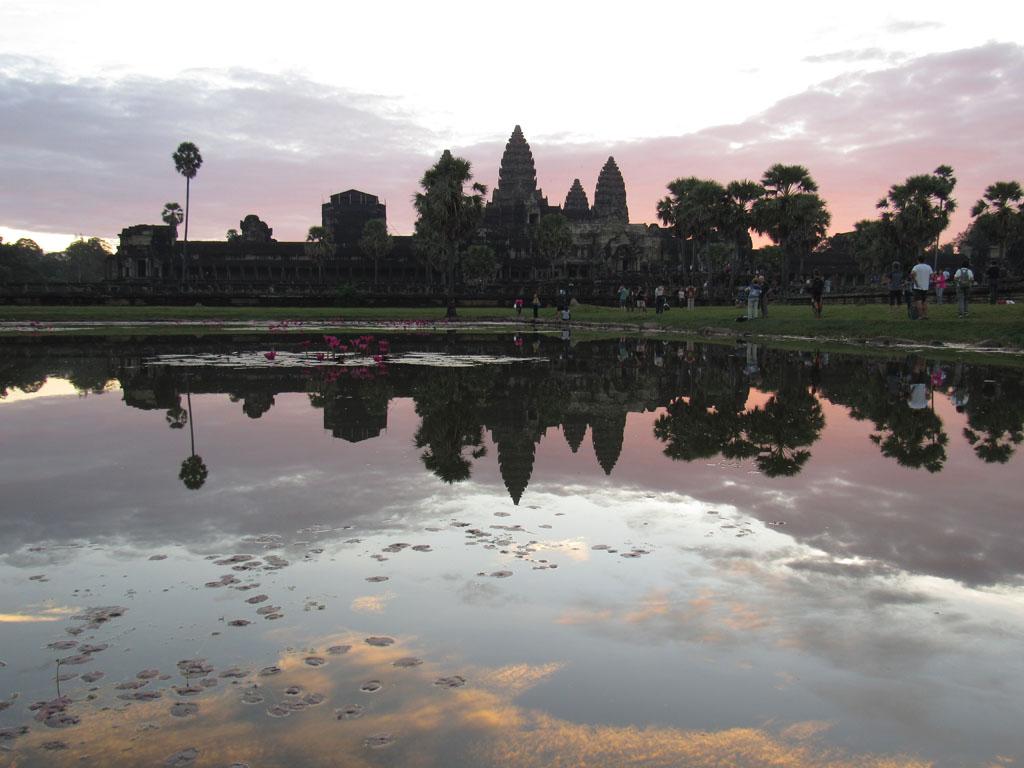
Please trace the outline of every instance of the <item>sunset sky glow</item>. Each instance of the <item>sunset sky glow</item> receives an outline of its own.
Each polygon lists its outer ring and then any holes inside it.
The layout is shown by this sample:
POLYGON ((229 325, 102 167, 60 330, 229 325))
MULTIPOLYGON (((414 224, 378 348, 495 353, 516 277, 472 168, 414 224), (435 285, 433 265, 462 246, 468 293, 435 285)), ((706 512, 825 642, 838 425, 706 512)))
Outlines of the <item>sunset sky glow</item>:
POLYGON ((6 0, 0 8, 0 175, 0 236, 32 236, 48 249, 61 249, 75 233, 113 239, 124 225, 157 222, 165 201, 184 201, 184 186, 169 157, 180 140, 198 143, 205 161, 193 187, 192 236, 218 240, 248 212, 262 216, 281 240, 302 239, 327 195, 356 186, 386 200, 391 231, 409 234, 414 218, 410 201, 423 170, 447 147, 471 159, 478 180, 493 186, 503 145, 515 124, 521 124, 534 151, 540 184, 552 204, 560 204, 576 176, 592 198, 597 173, 609 153, 615 156, 626 180, 632 221, 650 222, 666 182, 679 176, 756 179, 774 161, 808 166, 833 212, 833 232, 874 214, 874 204, 893 183, 946 162, 956 169, 960 210, 945 238, 965 228, 969 206, 993 180, 1024 178, 1024 10, 1016 3, 863 2, 832 7, 814 3, 667 4, 641 0, 628 6, 524 1, 514 4, 387 2, 361 5, 181 2, 169 7, 121 0, 6 0))

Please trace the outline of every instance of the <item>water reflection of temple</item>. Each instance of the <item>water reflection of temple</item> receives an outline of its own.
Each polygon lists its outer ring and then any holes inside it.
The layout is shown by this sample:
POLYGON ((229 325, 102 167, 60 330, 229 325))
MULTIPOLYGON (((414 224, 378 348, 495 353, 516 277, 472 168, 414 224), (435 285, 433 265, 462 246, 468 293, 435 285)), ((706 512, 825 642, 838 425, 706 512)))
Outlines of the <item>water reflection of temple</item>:
MULTIPOLYGON (((524 348, 539 361, 461 369, 392 365, 383 377, 370 366, 364 375, 331 376, 332 369, 292 367, 233 368, 198 365, 183 367, 150 362, 167 345, 177 344, 173 353, 222 351, 225 346, 259 355, 266 343, 251 339, 193 341, 185 351, 181 341, 153 340, 137 348, 113 344, 87 358, 79 357, 80 345, 17 346, 7 349, 0 366, 0 387, 37 387, 51 374, 65 375, 84 391, 100 391, 109 379, 120 380, 126 406, 165 411, 167 426, 183 427, 183 394, 226 394, 249 418, 258 419, 272 409, 281 393, 304 393, 322 414, 322 424, 334 437, 355 443, 376 438, 386 429, 391 398, 411 398, 422 421, 416 437, 425 466, 448 483, 464 480, 487 451, 482 436, 489 435, 502 481, 515 504, 522 499, 537 468, 537 448, 542 440, 558 436, 580 460, 592 460, 611 476, 622 452, 628 414, 664 409, 654 430, 667 455, 686 462, 719 456, 753 460, 767 474, 796 474, 805 465, 823 424, 818 397, 846 407, 853 418, 870 421, 879 452, 903 465, 932 472, 943 469, 949 436, 934 407, 921 408, 913 395, 924 386, 932 399, 943 394, 967 417, 964 438, 983 462, 1006 462, 1024 440, 1024 376, 1020 371, 926 361, 919 357, 878 359, 759 349, 751 346, 703 346, 633 339, 573 344, 536 336, 524 348), (754 408, 746 407, 753 389, 763 392, 754 408), (589 434, 592 454, 583 447, 589 434)), ((455 343, 448 337, 393 338, 393 355, 409 350, 494 355, 523 355, 523 346, 505 337, 466 335, 455 343)))

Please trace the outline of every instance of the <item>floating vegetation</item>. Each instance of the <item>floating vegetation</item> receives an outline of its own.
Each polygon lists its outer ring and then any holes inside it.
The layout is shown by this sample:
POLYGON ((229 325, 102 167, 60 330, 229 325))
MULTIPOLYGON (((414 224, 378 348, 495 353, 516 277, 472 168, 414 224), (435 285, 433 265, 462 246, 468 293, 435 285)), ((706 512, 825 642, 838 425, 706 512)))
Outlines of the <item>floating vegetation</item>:
POLYGON ((198 704, 190 702, 177 702, 171 706, 170 711, 171 716, 176 717, 184 717, 193 716, 197 714, 199 710, 198 704))
POLYGON ((364 712, 364 706, 357 704, 351 704, 335 710, 335 716, 337 720, 348 720, 357 719, 363 716, 364 712))
POLYGON ((316 692, 312 692, 305 695, 302 700, 307 706, 317 706, 323 703, 326 698, 323 694, 316 692))
POLYGON ((121 700, 132 701, 152 701, 162 698, 162 693, 158 690, 137 690, 120 694, 116 697, 121 700))
POLYGON ((268 707, 266 711, 269 716, 277 718, 282 718, 290 716, 292 709, 286 705, 280 704, 275 704, 269 707, 268 707))
POLYGON ((512 576, 514 572, 506 570, 498 570, 500 571, 495 571, 489 574, 492 578, 507 578, 512 576))
POLYGON ((366 577, 365 581, 372 583, 380 583, 385 582, 389 580, 389 576, 383 576, 379 575, 375 576, 366 577))
POLYGON ((385 734, 377 734, 369 736, 364 740, 364 746, 373 749, 383 748, 391 745, 395 739, 391 734, 383 733, 385 734))
POLYGON ((351 650, 352 646, 350 645, 334 645, 327 648, 326 652, 331 655, 342 655, 346 653, 351 650))
POLYGON ((149 557, 148 560, 153 561, 161 561, 167 559, 167 555, 161 554, 154 554, 149 557))
POLYGON ((79 642, 72 640, 60 640, 48 644, 47 648, 58 650, 67 650, 77 646, 79 642))
POLYGON ((243 693, 240 700, 243 704, 252 705, 259 704, 264 701, 264 696, 259 691, 256 686, 252 686, 243 693))
POLYGON ((167 768, 185 768, 195 762, 201 752, 196 747, 189 747, 177 752, 165 759, 164 764, 167 768))
POLYGON ((275 665, 271 665, 263 668, 258 672, 258 675, 263 677, 272 676, 279 674, 283 671, 279 666, 275 665))
POLYGON ((382 683, 378 680, 370 680, 363 683, 360 687, 360 691, 367 693, 374 693, 380 691, 382 688, 382 683))
POLYGON ((462 687, 466 684, 466 680, 462 676, 456 675, 451 676, 436 678, 433 685, 450 689, 462 687))
POLYGON ((93 671, 86 673, 82 674, 80 679, 85 682, 90 684, 96 682, 104 677, 105 673, 101 671, 93 671))
POLYGON ((205 586, 209 588, 216 588, 240 583, 240 580, 235 576, 231 574, 227 574, 214 581, 206 582, 205 586))
POLYGON ((326 664, 326 659, 320 656, 308 656, 303 659, 303 661, 307 666, 318 667, 322 666, 326 664))
POLYGON ((233 627, 244 627, 249 625, 253 622, 245 619, 235 619, 227 622, 228 626, 233 627))
POLYGON ((365 643, 372 646, 379 647, 386 647, 394 644, 395 640, 393 638, 384 636, 372 636, 365 639, 365 643))
POLYGON ((99 607, 89 608, 83 613, 72 617, 72 620, 85 622, 84 629, 97 629, 102 625, 116 618, 123 616, 127 609, 119 606, 109 606, 105 607, 99 607))
POLYGON ((393 667, 404 668, 410 668, 418 666, 424 662, 420 659, 415 657, 403 657, 393 662, 393 667))
POLYGON ((415 545, 410 548, 414 551, 419 552, 429 552, 433 551, 431 545, 415 545))
POLYGON ((46 741, 41 744, 41 748, 47 751, 60 751, 68 749, 68 745, 64 742, 59 740, 49 740, 51 741, 46 741))
POLYGON ((269 596, 264 594, 260 594, 246 599, 246 603, 255 605, 269 600, 269 596))

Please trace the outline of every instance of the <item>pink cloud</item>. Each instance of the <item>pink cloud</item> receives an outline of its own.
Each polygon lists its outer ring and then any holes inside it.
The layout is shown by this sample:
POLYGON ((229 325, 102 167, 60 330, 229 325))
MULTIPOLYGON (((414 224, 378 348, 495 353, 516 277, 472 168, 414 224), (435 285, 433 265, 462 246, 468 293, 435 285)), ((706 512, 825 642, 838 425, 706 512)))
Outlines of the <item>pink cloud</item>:
MULTIPOLYGON (((169 156, 180 140, 195 140, 207 159, 193 187, 192 231, 196 237, 219 238, 248 212, 257 213, 272 226, 278 239, 303 239, 308 226, 319 223, 319 206, 325 195, 356 186, 387 201, 390 227, 397 233, 411 233, 414 217, 411 201, 421 174, 440 154, 424 150, 440 139, 384 99, 326 87, 293 75, 271 76, 245 71, 199 73, 171 82, 140 78, 119 81, 65 80, 35 62, 0 58, 0 99, 5 105, 5 120, 0 122, 0 224, 16 229, 113 235, 129 224, 158 221, 163 202, 184 199, 183 181, 174 172, 169 156)), ((617 143, 568 144, 538 139, 531 142, 541 184, 552 203, 561 204, 574 177, 580 178, 592 202, 596 176, 608 155, 614 155, 626 180, 632 221, 651 222, 667 181, 688 174, 719 179, 757 178, 774 162, 805 164, 817 180, 833 214, 833 231, 848 230, 857 219, 875 216, 874 204, 893 183, 948 163, 957 171, 959 208, 946 239, 967 225, 969 208, 991 181, 1024 177, 1024 46, 992 43, 981 47, 921 57, 877 72, 852 71, 787 98, 740 123, 713 127, 691 134, 617 143)), ((478 181, 494 185, 504 141, 452 148, 472 161, 478 181)), ((666 109, 702 109, 666 96, 666 109)))

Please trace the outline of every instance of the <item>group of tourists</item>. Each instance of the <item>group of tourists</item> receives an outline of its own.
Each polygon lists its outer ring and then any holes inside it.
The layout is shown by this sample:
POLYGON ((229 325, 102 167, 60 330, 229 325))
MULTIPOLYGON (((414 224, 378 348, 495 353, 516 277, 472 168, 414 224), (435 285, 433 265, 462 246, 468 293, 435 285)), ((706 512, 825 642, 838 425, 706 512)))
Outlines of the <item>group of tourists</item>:
MULTIPOLYGON (((659 284, 654 288, 652 294, 647 288, 640 286, 629 288, 621 284, 616 293, 620 310, 646 312, 650 301, 653 296, 653 305, 656 313, 660 314, 670 309, 672 293, 664 284, 659 284)), ((694 310, 699 291, 697 287, 692 285, 681 286, 675 291, 676 307, 694 310)))
MULTIPOLYGON (((951 274, 945 270, 933 270, 922 254, 908 274, 899 261, 894 261, 888 276, 890 314, 905 303, 909 319, 928 319, 928 295, 934 290, 936 304, 943 304, 946 290, 951 284, 955 289, 959 319, 968 317, 970 292, 977 280, 968 260, 964 259, 960 267, 951 274)), ((990 304, 997 304, 1000 273, 998 265, 992 264, 987 271, 990 304)))

